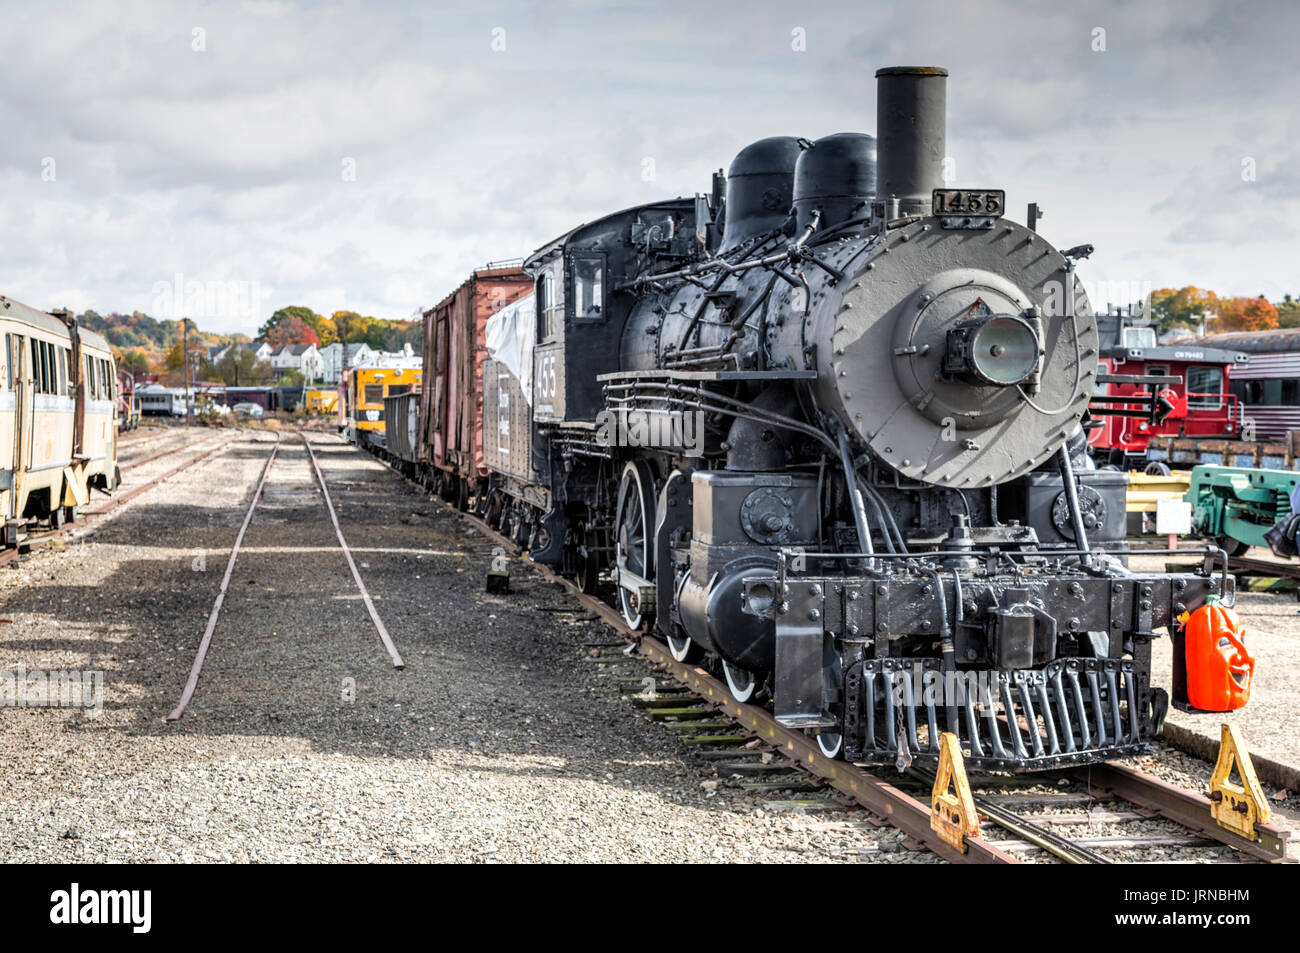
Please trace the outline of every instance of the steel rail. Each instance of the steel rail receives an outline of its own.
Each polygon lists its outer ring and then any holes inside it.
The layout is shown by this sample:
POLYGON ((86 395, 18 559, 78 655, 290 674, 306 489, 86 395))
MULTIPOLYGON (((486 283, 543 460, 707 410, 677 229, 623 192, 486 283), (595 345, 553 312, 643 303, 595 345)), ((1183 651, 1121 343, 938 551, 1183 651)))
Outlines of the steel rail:
POLYGON ((122 494, 115 495, 97 509, 86 511, 83 516, 101 516, 114 510, 140 495, 219 451, 228 447, 234 441, 227 441, 198 454, 155 478, 122 494))
POLYGON ((8 564, 23 554, 23 548, 29 552, 45 548, 64 530, 72 531, 85 528, 93 518, 104 516, 138 496, 204 459, 228 447, 228 442, 214 447, 193 457, 174 468, 124 493, 115 495, 98 508, 81 512, 76 519, 68 523, 60 530, 52 530, 39 537, 22 542, 19 547, 0 551, 0 565, 8 564))
MULTIPOLYGON (((584 592, 542 563, 531 564, 550 581, 562 583, 566 591, 655 664, 804 769, 815 774, 940 857, 956 863, 1020 864, 1021 860, 980 837, 966 838, 967 852, 963 854, 940 838, 930 825, 931 807, 853 763, 827 758, 805 734, 781 726, 765 708, 737 702, 723 684, 702 668, 678 662, 658 638, 630 629, 615 608, 584 592)), ((1124 764, 1104 763, 1078 767, 1065 773, 1137 805, 1150 809, 1185 828, 1274 863, 1284 859, 1290 832, 1276 825, 1258 825, 1261 841, 1254 844, 1218 826, 1211 817, 1208 797, 1184 790, 1124 764)), ((1084 844, 1079 844, 980 796, 974 798, 978 811, 1014 835, 1070 864, 1108 864, 1113 862, 1084 844)), ((520 553, 520 547, 477 516, 444 504, 458 516, 512 553, 520 553)), ((933 780, 923 769, 911 769, 918 776, 933 780)))
POLYGON ((138 459, 133 459, 125 463, 119 464, 118 468, 121 473, 138 467, 166 456, 181 452, 188 449, 195 448, 211 439, 215 435, 209 434, 196 439, 184 442, 177 446, 164 449, 138 459))
POLYGON ((355 562, 342 530, 331 499, 327 485, 307 435, 299 430, 324 497, 324 503, 333 524, 339 543, 361 595, 365 606, 395 669, 401 670, 406 666, 376 609, 355 562))
POLYGON ((1208 797, 1198 792, 1185 789, 1126 765, 1109 762, 1073 768, 1069 774, 1090 788, 1101 788, 1137 805, 1153 810, 1174 823, 1261 859, 1274 863, 1286 863, 1290 831, 1275 823, 1255 824, 1259 841, 1250 841, 1220 826, 1211 815, 1211 803, 1208 797))
MULTIPOLYGON (((1014 835, 1070 864, 1112 864, 1110 860, 1096 851, 1059 834, 980 795, 972 795, 972 800, 978 812, 1014 835)), ((932 784, 935 779, 934 773, 926 769, 911 767, 909 773, 922 780, 932 784)))
POLYGON ((227 592, 239 551, 281 444, 281 436, 277 434, 276 439, 253 494, 243 521, 232 548, 219 590, 209 615, 206 627, 181 696, 173 710, 167 715, 166 720, 172 722, 179 720, 193 697, 205 658, 211 643, 222 605, 227 592))
POLYGON ((1254 573, 1293 578, 1300 578, 1300 567, 1293 563, 1288 564, 1273 560, 1243 556, 1229 556, 1229 566, 1231 570, 1245 574, 1254 573))

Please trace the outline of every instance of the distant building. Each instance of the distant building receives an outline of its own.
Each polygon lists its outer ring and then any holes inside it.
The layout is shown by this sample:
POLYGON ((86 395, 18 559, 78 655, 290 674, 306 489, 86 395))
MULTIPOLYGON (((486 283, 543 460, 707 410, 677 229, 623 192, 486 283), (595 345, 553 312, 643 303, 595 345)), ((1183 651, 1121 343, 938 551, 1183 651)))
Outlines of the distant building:
POLYGON ((308 380, 320 379, 323 369, 323 357, 315 344, 303 345, 284 345, 272 352, 270 362, 275 371, 295 370, 308 380))
POLYGON ((264 342, 236 342, 230 345, 209 347, 208 352, 208 359, 210 363, 215 364, 219 362, 232 352, 251 351, 257 361, 270 361, 273 350, 271 346, 264 342))
POLYGON ((344 345, 336 342, 320 349, 322 364, 321 380, 328 384, 337 384, 341 378, 344 366, 351 367, 369 362, 377 352, 364 343, 353 343, 346 345, 346 363, 344 359, 344 345))

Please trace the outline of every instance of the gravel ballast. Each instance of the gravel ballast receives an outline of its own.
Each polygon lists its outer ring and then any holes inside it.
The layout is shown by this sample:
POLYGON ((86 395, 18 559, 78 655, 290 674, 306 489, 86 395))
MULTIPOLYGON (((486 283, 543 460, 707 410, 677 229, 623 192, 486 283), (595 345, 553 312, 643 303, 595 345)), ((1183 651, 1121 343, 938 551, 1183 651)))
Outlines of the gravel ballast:
MULTIPOLYGON (((607 631, 584 614, 552 611, 570 606, 562 591, 520 560, 511 563, 513 595, 498 598, 482 592, 493 545, 372 458, 329 437, 312 437, 345 533, 366 584, 408 667, 392 669, 355 589, 299 438, 287 434, 236 566, 198 691, 180 723, 162 721, 180 694, 248 499, 275 436, 248 432, 227 449, 131 502, 82 541, 32 556, 0 578, 0 666, 104 671, 103 713, 95 718, 76 710, 2 708, 5 744, 0 760, 0 858, 11 861, 823 861, 829 859, 934 862, 932 854, 900 849, 897 831, 868 825, 861 813, 776 810, 693 756, 668 730, 645 719, 623 699, 604 666, 584 663, 584 643, 609 639, 607 631)), ((165 457, 140 469, 141 479, 176 463, 165 457)))
MULTIPOLYGON (((768 789, 732 762, 754 763, 758 750, 710 760, 634 706, 627 695, 651 670, 635 657, 611 666, 592 657, 612 634, 524 560, 511 560, 512 595, 483 592, 494 543, 377 461, 327 434, 311 437, 362 577, 407 667, 395 672, 370 622, 338 544, 300 438, 287 432, 238 560, 197 693, 181 722, 163 721, 181 692, 251 493, 277 435, 266 430, 229 432, 230 446, 133 501, 74 543, 51 548, 0 572, 0 666, 103 671, 103 714, 57 709, 0 708, 0 858, 11 861, 383 861, 939 862, 826 791, 768 789)), ((1117 861, 1226 861, 1230 851, 1157 846, 1116 852, 1117 861)), ((1168 822, 1098 822, 1060 830, 1087 837, 1178 835, 1168 822)), ((1201 787, 1209 765, 1163 748, 1143 769, 1201 787)), ((180 457, 169 455, 130 472, 127 485, 172 468, 180 457)), ((1051 782, 1013 794, 1053 794, 1051 782)), ((1006 837, 990 823, 987 838, 1006 837)))

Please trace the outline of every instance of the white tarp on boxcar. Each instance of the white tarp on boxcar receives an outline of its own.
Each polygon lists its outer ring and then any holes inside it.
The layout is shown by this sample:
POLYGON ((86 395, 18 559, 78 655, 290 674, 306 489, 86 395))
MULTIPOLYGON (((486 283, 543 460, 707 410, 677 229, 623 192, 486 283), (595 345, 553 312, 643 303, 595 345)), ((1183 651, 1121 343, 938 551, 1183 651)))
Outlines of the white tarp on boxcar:
POLYGON ((485 328, 485 342, 491 359, 504 365, 519 380, 525 401, 531 402, 531 390, 536 322, 534 295, 527 295, 504 307, 489 319, 485 328))

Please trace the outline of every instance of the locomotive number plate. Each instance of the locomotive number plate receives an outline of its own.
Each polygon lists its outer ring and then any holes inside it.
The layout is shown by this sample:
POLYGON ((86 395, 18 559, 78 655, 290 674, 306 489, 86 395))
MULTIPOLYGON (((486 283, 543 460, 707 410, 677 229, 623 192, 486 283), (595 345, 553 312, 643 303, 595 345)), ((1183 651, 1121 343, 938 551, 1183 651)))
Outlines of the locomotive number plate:
POLYGON ((1001 216, 1005 208, 1005 192, 1001 190, 949 189, 935 189, 932 193, 932 211, 935 216, 951 217, 955 216, 988 218, 1001 216))

